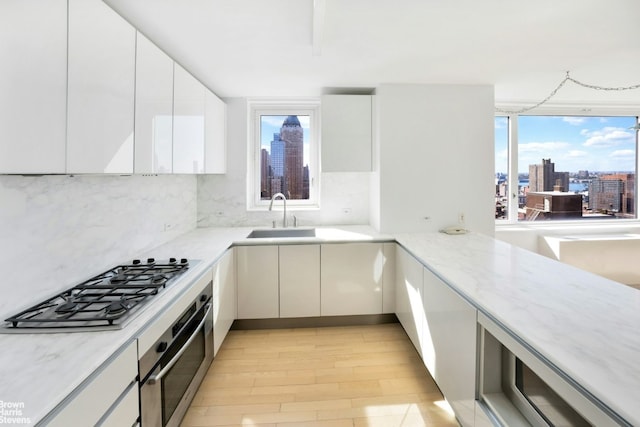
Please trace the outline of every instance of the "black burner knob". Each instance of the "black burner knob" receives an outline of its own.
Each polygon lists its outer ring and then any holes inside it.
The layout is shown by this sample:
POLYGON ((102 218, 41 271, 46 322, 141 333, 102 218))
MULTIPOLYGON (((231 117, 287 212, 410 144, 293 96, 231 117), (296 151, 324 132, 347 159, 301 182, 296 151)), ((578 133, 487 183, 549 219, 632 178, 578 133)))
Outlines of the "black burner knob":
POLYGON ((140 264, 141 261, 138 259, 134 259, 132 263, 133 265, 137 265, 140 264))
POLYGON ((207 301, 208 297, 206 294, 202 294, 200 297, 200 302, 204 302, 207 301))
POLYGON ((155 263, 155 259, 153 258, 148 258, 147 261, 148 264, 152 264, 155 263))
POLYGON ((187 264, 188 262, 189 261, 185 258, 182 258, 180 262, 183 264, 187 264))
POLYGON ((156 348, 157 353, 161 353, 165 351, 166 350, 168 346, 167 342, 165 342, 163 341, 158 344, 156 348))
POLYGON ((176 263, 177 259, 176 261, 176 258, 173 258, 173 257, 169 259, 169 262, 172 263, 176 263))

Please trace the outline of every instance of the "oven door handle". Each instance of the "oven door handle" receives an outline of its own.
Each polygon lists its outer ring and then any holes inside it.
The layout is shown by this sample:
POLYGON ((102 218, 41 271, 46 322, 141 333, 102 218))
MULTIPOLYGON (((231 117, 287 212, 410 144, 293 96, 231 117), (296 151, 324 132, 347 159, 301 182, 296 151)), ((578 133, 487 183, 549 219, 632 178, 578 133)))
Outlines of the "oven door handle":
POLYGON ((206 311, 202 320, 194 332, 175 355, 167 365, 163 367, 161 371, 158 374, 150 376, 147 381, 148 384, 154 384, 162 379, 178 360, 198 334, 205 323, 207 319, 212 308, 212 304, 209 302, 206 306, 206 311))

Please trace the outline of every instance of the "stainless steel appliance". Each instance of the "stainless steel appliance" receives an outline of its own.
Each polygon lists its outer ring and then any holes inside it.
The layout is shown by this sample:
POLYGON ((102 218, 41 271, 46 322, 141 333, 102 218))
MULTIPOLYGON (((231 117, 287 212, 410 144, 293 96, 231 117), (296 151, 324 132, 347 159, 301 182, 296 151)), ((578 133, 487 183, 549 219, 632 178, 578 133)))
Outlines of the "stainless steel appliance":
POLYGON ((189 268, 190 260, 171 258, 166 261, 158 262, 152 257, 143 262, 135 259, 131 264, 119 265, 108 270, 6 319, 7 323, 0 332, 66 332, 120 329, 138 313, 146 302, 161 291, 189 268))
POLYGON ((178 426, 183 417, 213 358, 213 319, 211 298, 212 294, 212 282, 209 281, 204 289, 175 320, 140 359, 139 363, 140 377, 140 389, 141 423, 142 427, 178 426))

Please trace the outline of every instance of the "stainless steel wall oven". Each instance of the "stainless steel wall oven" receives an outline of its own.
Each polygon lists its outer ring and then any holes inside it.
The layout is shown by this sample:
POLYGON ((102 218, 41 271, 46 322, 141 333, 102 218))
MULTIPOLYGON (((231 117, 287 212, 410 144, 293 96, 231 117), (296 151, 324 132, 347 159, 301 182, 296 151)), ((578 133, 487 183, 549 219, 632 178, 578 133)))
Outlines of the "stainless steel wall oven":
POLYGON ((193 300, 156 342, 139 360, 140 375, 140 389, 141 421, 142 427, 163 427, 178 426, 183 417, 213 358, 213 321, 211 297, 212 290, 210 281, 204 291, 193 300))

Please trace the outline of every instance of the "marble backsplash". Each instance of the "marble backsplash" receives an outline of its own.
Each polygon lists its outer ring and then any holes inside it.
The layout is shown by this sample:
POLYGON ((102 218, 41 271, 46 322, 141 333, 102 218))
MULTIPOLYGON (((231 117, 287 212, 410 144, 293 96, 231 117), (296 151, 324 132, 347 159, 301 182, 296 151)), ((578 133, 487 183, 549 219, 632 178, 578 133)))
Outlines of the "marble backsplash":
POLYGON ((0 320, 5 316, 74 285, 119 263, 125 262, 196 227, 197 197, 195 176, 182 175, 162 176, 71 176, 67 175, 31 176, 0 175, 0 266, 2 273, 0 280, 0 320))
MULTIPOLYGON (((282 201, 277 201, 273 211, 246 211, 246 185, 245 176, 228 174, 226 175, 198 175, 198 227, 237 226, 246 226, 269 227, 275 219, 280 227, 282 219, 282 201)), ((288 210, 289 223, 292 224, 291 215, 295 215, 300 226, 369 224, 370 173, 322 173, 321 181, 320 209, 310 210, 288 210)))

